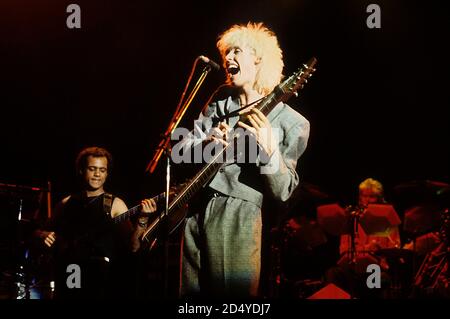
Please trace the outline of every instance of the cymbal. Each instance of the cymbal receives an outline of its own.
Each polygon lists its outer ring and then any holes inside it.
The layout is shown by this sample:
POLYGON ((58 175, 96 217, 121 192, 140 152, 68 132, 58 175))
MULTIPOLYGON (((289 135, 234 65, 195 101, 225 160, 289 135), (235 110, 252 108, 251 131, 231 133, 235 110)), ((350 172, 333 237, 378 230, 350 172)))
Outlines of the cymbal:
POLYGON ((42 188, 29 186, 19 185, 12 184, 0 183, 0 190, 6 190, 18 192, 21 191, 47 191, 43 189, 42 188))
POLYGON ((429 198, 433 198, 437 196, 441 192, 445 189, 450 187, 450 185, 446 183, 438 181, 424 180, 416 180, 414 181, 408 182, 400 184, 393 188, 394 194, 398 197, 406 198, 412 200, 421 200, 429 198))
POLYGON ((438 181, 424 180, 416 180, 408 182, 402 183, 394 187, 394 191, 400 192, 404 191, 408 192, 409 191, 421 190, 419 191, 430 190, 435 191, 440 189, 449 187, 450 185, 447 183, 438 181))
POLYGON ((301 200, 309 200, 318 202, 327 200, 331 198, 331 196, 325 192, 318 186, 310 183, 304 182, 303 182, 299 184, 299 185, 294 191, 294 192, 291 197, 291 201, 295 202, 301 200))
POLYGON ((416 206, 427 205, 431 203, 440 203, 442 206, 449 197, 447 192, 445 190, 450 187, 447 183, 438 181, 424 180, 417 180, 396 185, 393 189, 392 198, 397 208, 402 210, 416 206))
POLYGON ((419 206, 414 206, 405 211, 403 229, 407 232, 414 235, 415 234, 421 235, 427 232, 439 229, 441 222, 441 215, 442 209, 437 205, 417 205, 419 206))

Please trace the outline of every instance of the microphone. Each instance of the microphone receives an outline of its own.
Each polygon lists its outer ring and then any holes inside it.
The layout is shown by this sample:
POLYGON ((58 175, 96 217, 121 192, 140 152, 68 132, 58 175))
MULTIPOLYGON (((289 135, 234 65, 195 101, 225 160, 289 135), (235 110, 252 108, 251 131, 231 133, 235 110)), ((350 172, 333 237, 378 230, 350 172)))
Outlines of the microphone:
POLYGON ((200 57, 199 55, 199 60, 200 59, 205 63, 212 67, 213 68, 217 70, 220 70, 220 66, 217 63, 205 56, 201 55, 200 57))

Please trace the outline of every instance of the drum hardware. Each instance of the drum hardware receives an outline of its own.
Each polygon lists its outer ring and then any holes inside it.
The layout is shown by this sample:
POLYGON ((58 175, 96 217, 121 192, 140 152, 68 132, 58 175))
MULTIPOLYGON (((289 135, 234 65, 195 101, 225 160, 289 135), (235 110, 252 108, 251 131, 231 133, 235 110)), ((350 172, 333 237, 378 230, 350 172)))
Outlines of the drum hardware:
POLYGON ((450 273, 449 265, 450 249, 449 244, 450 222, 450 218, 449 209, 444 209, 441 214, 441 218, 442 222, 440 230, 440 236, 442 240, 441 244, 434 250, 426 256, 414 279, 413 291, 414 293, 418 290, 423 291, 427 294, 433 294, 440 284, 447 291, 443 292, 448 294, 450 273))
POLYGON ((51 216, 50 187, 50 182, 48 182, 48 188, 34 187, 12 184, 0 183, 0 194, 5 205, 5 214, 12 216, 7 223, 10 231, 12 229, 12 239, 8 245, 10 251, 12 251, 12 256, 7 258, 13 261, 7 271, 10 275, 12 282, 10 294, 10 299, 38 299, 35 292, 38 287, 38 278, 35 277, 37 273, 35 256, 33 252, 31 236, 36 223, 39 218, 48 218, 51 216), (44 212, 44 216, 39 216, 40 212, 44 212), (46 211, 43 210, 46 205, 46 211))

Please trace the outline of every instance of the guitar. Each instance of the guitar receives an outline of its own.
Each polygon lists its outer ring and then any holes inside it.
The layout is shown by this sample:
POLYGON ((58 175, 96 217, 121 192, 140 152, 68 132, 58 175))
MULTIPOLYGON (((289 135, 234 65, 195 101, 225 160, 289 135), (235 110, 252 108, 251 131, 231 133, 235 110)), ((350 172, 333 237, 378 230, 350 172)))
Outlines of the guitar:
MULTIPOLYGON (((139 204, 129 209, 125 212, 110 219, 111 223, 109 222, 101 227, 95 228, 91 228, 79 234, 74 238, 69 239, 59 235, 55 247, 56 253, 61 255, 67 252, 77 251, 77 248, 82 247, 85 247, 95 240, 94 239, 110 231, 107 224, 112 225, 110 224, 118 225, 124 221, 136 215, 142 214, 151 216, 156 214, 154 213, 149 213, 141 212, 141 205, 139 204)), ((161 205, 165 198, 165 191, 151 198, 153 200, 157 203, 157 206, 161 205)), ((85 249, 81 248, 80 252, 81 251, 86 252, 85 249)), ((169 193, 173 195, 173 190, 169 193)))
MULTIPOLYGON (((158 226, 162 221, 167 222, 167 229, 168 235, 172 234, 181 224, 186 216, 186 211, 184 208, 192 197, 213 178, 223 164, 220 160, 229 147, 225 146, 219 151, 215 155, 209 163, 202 168, 178 194, 171 202, 166 213, 152 222, 141 236, 141 241, 153 247, 157 239, 158 226)), ((297 91, 303 87, 307 83, 307 79, 311 77, 317 62, 316 58, 313 57, 296 72, 290 76, 277 86, 276 86, 272 92, 261 100, 255 107, 259 109, 264 115, 268 115, 275 107, 278 103, 287 101, 293 95, 298 95, 297 91)), ((235 140, 239 138, 237 135, 230 138, 235 140)), ((233 145, 232 141, 229 145, 233 145)))

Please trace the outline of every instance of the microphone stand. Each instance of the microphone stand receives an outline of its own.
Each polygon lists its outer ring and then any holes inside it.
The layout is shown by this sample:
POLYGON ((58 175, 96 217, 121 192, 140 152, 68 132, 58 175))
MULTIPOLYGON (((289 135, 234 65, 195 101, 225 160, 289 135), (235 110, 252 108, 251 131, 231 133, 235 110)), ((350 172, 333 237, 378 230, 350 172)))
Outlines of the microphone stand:
POLYGON ((201 58, 197 57, 192 68, 191 72, 174 114, 167 129, 163 135, 163 137, 158 146, 152 159, 147 166, 146 172, 153 173, 162 155, 164 154, 166 158, 166 167, 165 208, 158 217, 160 227, 159 232, 163 245, 163 276, 164 294, 167 298, 169 296, 168 287, 168 249, 169 251, 168 240, 169 229, 168 220, 169 209, 170 179, 170 153, 171 155, 170 141, 172 134, 178 126, 183 117, 190 105, 197 92, 203 83, 206 77, 211 70, 211 66, 209 64, 204 67, 203 71, 185 102, 183 104, 184 97, 191 81, 195 69, 198 62, 201 58))

